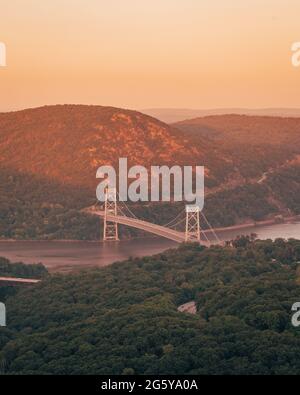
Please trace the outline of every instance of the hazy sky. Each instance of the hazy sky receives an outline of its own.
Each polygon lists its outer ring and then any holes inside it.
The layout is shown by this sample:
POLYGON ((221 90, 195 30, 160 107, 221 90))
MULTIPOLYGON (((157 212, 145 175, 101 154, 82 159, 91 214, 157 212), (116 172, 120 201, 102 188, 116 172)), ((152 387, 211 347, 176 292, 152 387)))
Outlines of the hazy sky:
POLYGON ((300 69, 291 65, 291 44, 300 40, 300 0, 294 0, 25 0, 0 0, 0 41, 7 45, 7 68, 0 68, 0 111, 57 103, 76 103, 110 105, 129 108, 164 107, 206 108, 221 107, 300 107, 300 69))

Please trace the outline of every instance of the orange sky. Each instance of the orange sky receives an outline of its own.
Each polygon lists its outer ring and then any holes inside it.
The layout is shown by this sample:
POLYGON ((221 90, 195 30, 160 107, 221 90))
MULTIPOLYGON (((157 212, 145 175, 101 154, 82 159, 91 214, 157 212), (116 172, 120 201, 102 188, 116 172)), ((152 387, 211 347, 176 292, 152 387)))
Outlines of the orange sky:
POLYGON ((0 41, 7 45, 7 68, 0 68, 0 111, 30 107, 47 104, 68 103, 98 104, 140 109, 150 107, 174 107, 195 108, 228 107, 300 107, 300 69, 291 65, 291 44, 300 40, 300 0, 50 0, 0 0, 0 41))

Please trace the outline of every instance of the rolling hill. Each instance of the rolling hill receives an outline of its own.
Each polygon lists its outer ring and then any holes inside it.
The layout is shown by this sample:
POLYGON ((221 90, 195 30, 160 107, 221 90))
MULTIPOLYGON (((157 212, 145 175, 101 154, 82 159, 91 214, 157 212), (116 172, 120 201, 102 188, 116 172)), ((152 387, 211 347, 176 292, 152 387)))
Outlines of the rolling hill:
POLYGON ((65 105, 61 106, 49 106, 21 111, 0 114, 0 168, 5 167, 17 171, 54 179, 59 182, 75 185, 90 187, 94 187, 96 170, 101 164, 114 164, 121 157, 128 157, 130 162, 147 166, 158 163, 169 163, 185 161, 188 156, 183 146, 171 132, 171 127, 157 120, 137 112, 108 107, 92 106, 65 105))
POLYGON ((256 116, 234 115, 225 115, 221 116, 212 116, 183 121, 172 125, 181 131, 183 136, 197 146, 197 139, 205 139, 207 144, 214 150, 218 151, 219 155, 231 162, 240 175, 248 179, 252 177, 258 177, 258 181, 262 173, 279 168, 285 164, 298 162, 300 158, 300 118, 260 117, 256 116))

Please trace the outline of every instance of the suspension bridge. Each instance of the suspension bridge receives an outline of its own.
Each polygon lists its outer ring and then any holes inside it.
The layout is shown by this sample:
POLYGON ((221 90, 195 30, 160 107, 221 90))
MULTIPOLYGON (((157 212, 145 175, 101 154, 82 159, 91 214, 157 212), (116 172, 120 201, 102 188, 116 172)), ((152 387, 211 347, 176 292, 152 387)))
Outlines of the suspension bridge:
POLYGON ((179 243, 186 242, 197 242, 208 247, 212 241, 208 239, 207 232, 212 235, 214 244, 221 244, 221 241, 203 213, 199 209, 197 206, 188 205, 171 221, 163 225, 159 225, 137 218, 130 208, 123 202, 117 202, 117 193, 115 189, 107 189, 105 197, 105 201, 103 205, 99 207, 99 202, 92 206, 81 211, 89 214, 98 216, 103 219, 104 228, 103 233, 103 241, 115 241, 119 240, 118 227, 119 224, 135 228, 179 243), (208 229, 206 230, 201 230, 200 221, 200 217, 204 220, 208 229), (186 231, 178 230, 179 227, 183 227, 184 223, 186 231))

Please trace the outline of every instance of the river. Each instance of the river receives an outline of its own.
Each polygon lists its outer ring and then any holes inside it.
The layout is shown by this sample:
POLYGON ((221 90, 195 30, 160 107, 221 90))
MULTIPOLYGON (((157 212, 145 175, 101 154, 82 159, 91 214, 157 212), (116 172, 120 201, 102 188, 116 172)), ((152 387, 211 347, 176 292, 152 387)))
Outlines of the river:
MULTIPOLYGON (((4 256, 14 262, 20 261, 26 263, 36 263, 41 262, 51 271, 67 272, 84 267, 105 266, 117 261, 121 261, 131 257, 138 257, 155 254, 163 251, 167 249, 176 247, 178 244, 167 239, 151 238, 135 239, 127 241, 104 243, 99 242, 53 241, 0 241, 0 256, 4 256)), ((230 240, 241 234, 247 234, 256 233, 260 239, 293 238, 300 239, 300 221, 295 223, 273 224, 275 225, 251 227, 240 230, 223 231, 219 236, 221 240, 230 240)))

